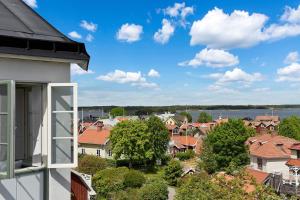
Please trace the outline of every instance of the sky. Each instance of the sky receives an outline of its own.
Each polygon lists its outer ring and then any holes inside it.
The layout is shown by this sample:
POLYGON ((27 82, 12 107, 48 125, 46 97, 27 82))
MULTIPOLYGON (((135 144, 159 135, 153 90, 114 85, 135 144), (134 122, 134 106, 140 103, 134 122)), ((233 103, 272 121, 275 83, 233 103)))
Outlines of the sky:
POLYGON ((283 1, 279 0, 234 0, 230 1, 218 0, 188 0, 184 1, 126 0, 23 0, 59 30, 72 39, 79 42, 84 42, 91 58, 88 72, 82 70, 75 64, 71 65, 72 81, 79 83, 79 106, 130 105, 158 106, 163 105, 214 105, 218 104, 227 105, 270 104, 300 104, 300 0, 283 1))

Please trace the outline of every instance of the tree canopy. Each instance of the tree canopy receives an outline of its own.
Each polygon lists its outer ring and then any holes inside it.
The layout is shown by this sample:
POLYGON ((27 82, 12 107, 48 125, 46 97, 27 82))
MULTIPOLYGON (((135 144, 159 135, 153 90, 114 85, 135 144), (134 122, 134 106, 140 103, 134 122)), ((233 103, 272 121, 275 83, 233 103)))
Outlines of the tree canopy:
POLYGON ((279 128, 279 134, 288 137, 293 138, 297 140, 300 140, 300 118, 296 116, 291 116, 287 118, 286 118, 280 123, 279 128))
POLYGON ((200 112, 199 117, 198 115, 198 120, 196 120, 200 123, 207 123, 212 121, 212 116, 205 112, 200 112))
POLYGON ((105 159, 101 158, 97 156, 91 155, 83 155, 79 157, 77 170, 82 173, 89 174, 89 175, 93 175, 98 171, 106 168, 108 165, 105 159))
POLYGON ((179 115, 187 117, 189 123, 193 122, 192 121, 192 115, 189 113, 185 111, 179 113, 181 114, 179 115))
POLYGON ((229 167, 235 166, 237 167, 246 165, 249 161, 248 153, 247 148, 244 143, 249 137, 254 135, 254 130, 249 128, 245 126, 242 120, 230 119, 228 123, 224 123, 215 127, 212 131, 211 130, 204 141, 203 150, 201 157, 201 165, 207 172, 212 173, 216 171, 225 170, 229 167))
POLYGON ((164 177, 166 181, 167 181, 169 185, 176 186, 178 183, 181 176, 183 172, 182 167, 179 161, 175 160, 171 160, 167 166, 164 170, 164 177))
POLYGON ((126 112, 124 108, 120 107, 115 107, 117 108, 112 108, 110 112, 110 115, 113 117, 126 115, 126 112))

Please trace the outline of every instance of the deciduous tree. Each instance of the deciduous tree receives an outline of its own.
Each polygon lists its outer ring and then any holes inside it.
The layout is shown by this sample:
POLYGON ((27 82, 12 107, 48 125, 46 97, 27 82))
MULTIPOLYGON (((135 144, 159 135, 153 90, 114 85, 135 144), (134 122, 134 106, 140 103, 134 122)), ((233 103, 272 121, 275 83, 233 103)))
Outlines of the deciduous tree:
POLYGON ((199 116, 197 121, 200 123, 207 123, 212 121, 212 116, 205 112, 200 112, 199 116))
POLYGON ((293 138, 297 140, 300 140, 300 118, 296 116, 290 116, 290 117, 283 119, 279 126, 279 134, 288 137, 293 138))

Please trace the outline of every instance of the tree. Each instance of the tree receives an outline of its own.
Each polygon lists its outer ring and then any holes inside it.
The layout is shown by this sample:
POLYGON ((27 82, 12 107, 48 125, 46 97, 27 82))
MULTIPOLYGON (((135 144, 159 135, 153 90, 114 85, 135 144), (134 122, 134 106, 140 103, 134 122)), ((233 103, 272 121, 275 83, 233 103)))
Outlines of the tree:
POLYGON ((192 121, 192 115, 190 113, 183 111, 185 112, 181 112, 180 115, 183 116, 187 117, 189 123, 193 122, 192 121))
POLYGON ((300 118, 296 116, 291 116, 287 118, 286 118, 280 123, 279 128, 279 134, 288 137, 293 138, 297 140, 300 140, 300 118))
POLYGON ((119 159, 122 155, 124 158, 129 160, 129 167, 132 168, 132 161, 144 161, 153 159, 154 153, 149 147, 151 146, 150 144, 148 128, 145 122, 140 120, 133 121, 132 119, 127 121, 123 121, 117 124, 111 131, 110 140, 112 144, 112 151, 116 159, 119 159))
POLYGON ((150 182, 145 184, 140 190, 139 194, 140 200, 167 200, 168 198, 168 190, 167 185, 163 182, 159 180, 154 180, 150 182))
POLYGON ((200 123, 207 123, 212 121, 212 116, 205 112, 200 112, 199 116, 197 121, 200 123))
POLYGON ((125 173, 124 179, 124 183, 126 187, 134 188, 138 188, 142 186, 145 182, 146 180, 143 174, 143 173, 140 172, 136 170, 130 170, 126 175, 125 173))
POLYGON ((114 118, 118 116, 121 116, 126 115, 125 109, 121 107, 117 107, 112 109, 111 108, 110 115, 114 118))
POLYGON ((105 159, 101 158, 97 156, 89 155, 81 155, 83 156, 79 157, 78 163, 78 167, 77 169, 79 172, 91 175, 94 175, 97 171, 105 169, 108 165, 105 159))
POLYGON ((167 181, 169 185, 176 186, 178 183, 179 179, 181 176, 183 172, 182 167, 179 161, 175 160, 171 160, 167 166, 164 170, 164 177, 166 181, 167 181))
POLYGON ((148 128, 147 130, 149 134, 149 140, 150 144, 149 151, 153 154, 152 161, 152 165, 158 159, 162 159, 165 155, 165 153, 168 147, 169 137, 169 133, 165 125, 159 118, 155 116, 151 116, 147 121, 146 123, 148 128))
POLYGON ((247 148, 244 143, 249 137, 254 135, 255 130, 244 126, 243 120, 230 119, 228 123, 225 123, 217 126, 209 133, 204 141, 204 148, 203 152, 200 157, 203 163, 204 169, 211 173, 221 170, 226 170, 230 165, 234 165, 238 167, 248 164, 249 160, 247 148), (214 164, 211 167, 210 164, 214 164))

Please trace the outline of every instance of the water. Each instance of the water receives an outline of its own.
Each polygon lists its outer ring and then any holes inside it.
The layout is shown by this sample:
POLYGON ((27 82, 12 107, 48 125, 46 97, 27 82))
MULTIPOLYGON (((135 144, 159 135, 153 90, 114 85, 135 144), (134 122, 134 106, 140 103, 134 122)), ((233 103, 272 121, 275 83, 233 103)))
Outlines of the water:
MULTIPOLYGON (((212 115, 213 119, 217 119, 220 115, 224 118, 242 118, 249 117, 252 119, 259 115, 272 115, 272 110, 270 109, 245 109, 241 110, 202 110, 212 115)), ((300 116, 300 108, 282 108, 284 109, 279 109, 273 110, 273 115, 277 115, 282 119, 283 119, 292 115, 300 116)), ((199 113, 203 111, 201 110, 196 110, 192 111, 189 111, 192 116, 194 121, 198 119, 199 113)))

